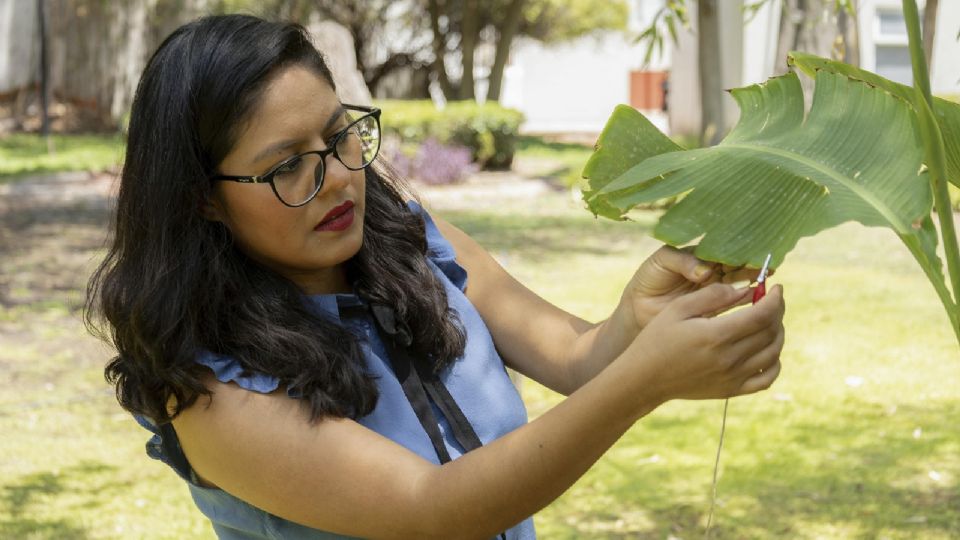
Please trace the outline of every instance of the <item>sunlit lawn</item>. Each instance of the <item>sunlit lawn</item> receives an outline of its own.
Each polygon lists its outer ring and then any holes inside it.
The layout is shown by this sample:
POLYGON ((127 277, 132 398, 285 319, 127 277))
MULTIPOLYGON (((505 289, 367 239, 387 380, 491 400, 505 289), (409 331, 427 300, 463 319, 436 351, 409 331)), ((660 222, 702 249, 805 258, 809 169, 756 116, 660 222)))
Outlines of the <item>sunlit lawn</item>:
MULTIPOLYGON (((802 242, 773 279, 785 285, 788 313, 783 376, 770 392, 731 401, 719 488, 715 538, 953 538, 960 536, 960 355, 935 294, 898 240, 887 231, 848 225, 802 242)), ((109 353, 86 335, 77 317, 82 284, 98 256, 105 216, 98 209, 51 210, 39 216, 17 211, 0 224, 14 241, 0 259, 0 381, 0 529, 0 538, 212 538, 209 526, 190 501, 188 491, 172 471, 143 454, 147 434, 119 409, 102 380, 102 365, 109 353)), ((722 402, 670 402, 640 422, 578 484, 535 518, 541 538, 702 538, 722 407, 722 402)), ((658 245, 645 234, 655 215, 639 214, 635 223, 596 221, 561 191, 530 200, 479 201, 470 207, 432 208, 480 240, 518 279, 554 303, 593 321, 607 316, 635 267, 658 245)), ((527 380, 522 389, 531 417, 536 417, 560 398, 527 380)))
POLYGON ((582 181, 580 173, 585 163, 592 152, 592 147, 580 144, 548 141, 541 137, 531 136, 521 136, 517 142, 516 155, 521 159, 537 159, 549 162, 553 165, 542 172, 544 176, 552 179, 562 185, 569 186, 580 185, 582 181))
POLYGON ((18 133, 0 136, 0 183, 22 178, 28 175, 34 175, 65 171, 104 170, 115 166, 123 160, 123 142, 119 135, 112 134, 62 135, 58 134, 52 135, 52 143, 49 149, 45 139, 36 134, 24 133, 18 133))
MULTIPOLYGON (((849 224, 802 242, 771 281, 783 283, 788 307, 783 376, 769 392, 731 401, 719 488, 714 538, 960 538, 960 355, 942 308, 919 268, 891 232, 849 224)), ((722 410, 721 402, 674 402, 638 423, 574 488, 537 516, 538 531, 545 538, 604 537, 701 538, 709 505, 710 484, 722 410)), ((527 285, 554 303, 594 321, 607 316, 634 269, 657 245, 646 235, 652 214, 638 214, 636 223, 624 224, 596 221, 570 203, 441 213, 475 236, 527 285)), ((523 392, 533 417, 561 398, 528 380, 523 392)))

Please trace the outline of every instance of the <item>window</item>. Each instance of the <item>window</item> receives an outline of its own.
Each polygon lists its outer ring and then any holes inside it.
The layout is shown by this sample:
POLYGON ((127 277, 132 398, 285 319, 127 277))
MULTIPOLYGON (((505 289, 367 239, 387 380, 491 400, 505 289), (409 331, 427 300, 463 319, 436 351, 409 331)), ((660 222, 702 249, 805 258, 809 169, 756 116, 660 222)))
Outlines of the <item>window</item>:
POLYGON ((906 25, 904 16, 901 11, 894 11, 883 10, 878 11, 879 35, 885 37, 901 37, 906 39, 907 35, 906 25))
POLYGON ((912 85, 912 66, 908 46, 877 45, 876 48, 876 73, 884 77, 893 81, 908 85, 912 85))
MULTIPOLYGON (((874 71, 878 74, 893 81, 908 85, 912 84, 912 66, 909 52, 908 39, 905 20, 902 10, 898 7, 890 7, 877 8, 874 24, 874 39, 875 61, 874 71)), ((922 21, 922 11, 920 15, 922 21)))

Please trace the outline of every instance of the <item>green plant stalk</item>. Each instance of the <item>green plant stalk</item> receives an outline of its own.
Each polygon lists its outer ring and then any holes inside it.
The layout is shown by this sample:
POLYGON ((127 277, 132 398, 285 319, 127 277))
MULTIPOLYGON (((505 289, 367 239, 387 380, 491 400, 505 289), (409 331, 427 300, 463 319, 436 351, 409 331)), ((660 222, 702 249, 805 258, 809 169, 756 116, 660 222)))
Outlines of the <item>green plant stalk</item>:
POLYGON ((933 117, 933 103, 926 61, 923 53, 918 10, 915 0, 902 0, 903 9, 908 35, 915 87, 921 95, 916 98, 916 108, 921 129, 921 135, 927 154, 927 163, 933 185, 936 210, 941 226, 942 241, 953 292, 953 300, 950 304, 951 308, 951 321, 960 341, 960 328, 958 328, 958 311, 956 298, 960 293, 960 255, 945 174, 946 168, 945 151, 941 132, 933 117))
POLYGON ((932 284, 946 311, 952 327, 959 344, 960 342, 960 318, 950 292, 945 283, 933 270, 938 261, 931 261, 927 259, 924 251, 920 244, 915 237, 908 235, 898 235, 920 265, 928 279, 932 284))

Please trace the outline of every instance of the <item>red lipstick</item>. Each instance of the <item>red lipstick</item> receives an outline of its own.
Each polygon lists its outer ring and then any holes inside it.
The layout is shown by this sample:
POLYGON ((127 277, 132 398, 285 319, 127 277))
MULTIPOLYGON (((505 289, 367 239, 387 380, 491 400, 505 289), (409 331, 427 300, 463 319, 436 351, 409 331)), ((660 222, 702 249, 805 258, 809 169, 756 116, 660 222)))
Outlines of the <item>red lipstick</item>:
POLYGON ((318 225, 313 229, 317 231, 341 231, 346 229, 352 225, 354 218, 354 203, 348 200, 344 203, 334 208, 326 214, 318 225))

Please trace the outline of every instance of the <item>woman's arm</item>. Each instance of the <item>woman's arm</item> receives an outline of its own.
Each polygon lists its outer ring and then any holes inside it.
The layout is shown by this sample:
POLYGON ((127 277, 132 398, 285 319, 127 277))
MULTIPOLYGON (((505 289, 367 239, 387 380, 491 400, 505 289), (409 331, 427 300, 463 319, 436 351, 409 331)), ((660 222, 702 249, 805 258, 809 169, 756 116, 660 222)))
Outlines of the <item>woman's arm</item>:
MULTIPOLYGON (((504 270, 488 252, 465 233, 436 215, 430 215, 443 235, 453 246, 458 262, 467 271, 468 279, 465 294, 481 315, 492 336, 499 353, 508 366, 555 391, 568 396, 590 378, 581 376, 571 353, 577 340, 585 334, 611 333, 611 329, 604 329, 604 325, 591 323, 556 307, 526 287, 504 270)), ((624 343, 618 351, 615 346, 605 351, 598 350, 594 358, 605 366, 626 347, 624 343)), ((608 341, 619 345, 622 341, 616 336, 609 336, 615 338, 608 341)))
POLYGON ((715 285, 676 300, 667 307, 611 365, 553 409, 503 437, 442 466, 434 466, 404 448, 350 420, 329 419, 310 426, 301 403, 279 393, 261 395, 210 379, 211 399, 201 398, 173 421, 187 458, 198 475, 253 505, 291 521, 332 532, 375 538, 486 538, 512 526, 552 501, 570 486, 638 419, 666 400, 676 398, 716 398, 754 392, 767 387, 777 376, 783 338, 782 325, 783 303, 779 287, 774 287, 763 301, 748 309, 708 320, 700 315, 738 302, 745 294, 728 286, 715 285))
MULTIPOLYGON (((461 230, 435 215, 431 215, 437 227, 454 248, 458 261, 468 272, 466 295, 482 316, 505 363, 512 368, 555 391, 568 395, 598 374, 632 342, 643 327, 673 299, 721 279, 715 269, 687 252, 664 246, 646 260, 628 284, 612 315, 600 323, 590 323, 563 310, 540 297, 507 273, 485 249, 461 230)), ((731 272, 725 278, 726 282, 755 278, 756 271, 731 272)))

